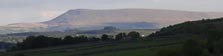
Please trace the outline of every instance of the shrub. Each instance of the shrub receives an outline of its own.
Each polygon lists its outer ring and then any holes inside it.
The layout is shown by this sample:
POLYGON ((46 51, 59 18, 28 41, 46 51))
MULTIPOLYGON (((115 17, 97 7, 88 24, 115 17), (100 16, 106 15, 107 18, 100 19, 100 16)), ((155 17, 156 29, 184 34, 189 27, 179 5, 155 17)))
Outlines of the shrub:
POLYGON ((128 34, 127 36, 132 38, 130 39, 132 40, 138 40, 142 39, 139 32, 133 31, 129 33, 128 34))

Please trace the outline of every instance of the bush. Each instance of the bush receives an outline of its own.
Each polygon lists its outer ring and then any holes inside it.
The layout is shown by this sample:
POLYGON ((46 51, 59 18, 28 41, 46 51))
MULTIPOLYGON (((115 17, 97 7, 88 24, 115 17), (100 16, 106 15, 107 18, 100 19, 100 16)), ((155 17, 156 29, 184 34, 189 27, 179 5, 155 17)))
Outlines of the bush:
POLYGON ((120 33, 115 36, 115 40, 120 40, 124 38, 125 36, 126 38, 126 34, 124 33, 120 33))
POLYGON ((138 40, 142 39, 140 33, 135 31, 131 31, 133 32, 128 33, 128 35, 126 36, 131 37, 131 40, 138 40))
POLYGON ((102 42, 103 41, 107 41, 110 40, 109 36, 105 34, 104 33, 101 37, 102 42))
POLYGON ((202 56, 203 50, 202 45, 201 47, 201 43, 200 45, 199 42, 195 40, 189 39, 191 40, 185 41, 187 42, 183 45, 183 49, 184 55, 189 56, 202 56))

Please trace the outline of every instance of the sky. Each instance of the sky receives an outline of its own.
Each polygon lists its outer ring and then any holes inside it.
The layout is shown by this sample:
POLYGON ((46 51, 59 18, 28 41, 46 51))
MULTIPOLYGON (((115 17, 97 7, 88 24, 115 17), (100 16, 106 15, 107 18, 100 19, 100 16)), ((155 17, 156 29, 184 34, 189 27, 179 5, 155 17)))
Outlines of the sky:
POLYGON ((223 0, 0 0, 0 25, 5 25, 15 23, 23 23, 40 22, 50 20, 67 11, 71 9, 115 9, 134 8, 155 9, 161 9, 178 10, 195 11, 214 12, 223 12, 223 0))

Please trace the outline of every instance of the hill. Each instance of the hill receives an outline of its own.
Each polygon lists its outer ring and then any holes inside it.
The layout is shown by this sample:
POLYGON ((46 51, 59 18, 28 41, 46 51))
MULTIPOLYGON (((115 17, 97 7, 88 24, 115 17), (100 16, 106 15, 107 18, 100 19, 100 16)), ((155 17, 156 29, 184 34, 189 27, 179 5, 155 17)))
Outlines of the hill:
POLYGON ((183 23, 172 25, 171 25, 167 27, 162 28, 161 30, 156 32, 156 33, 151 34, 150 37, 166 37, 170 36, 171 37, 175 36, 182 37, 186 37, 196 35, 200 36, 204 36, 212 34, 217 34, 223 32, 223 18, 218 18, 216 19, 206 19, 195 21, 188 21, 183 23))
POLYGON ((223 15, 223 13, 209 12, 200 12, 184 11, 172 10, 152 9, 118 9, 102 10, 82 9, 77 9, 73 10, 70 10, 59 16, 49 21, 42 22, 36 23, 22 23, 10 24, 5 26, 1 26, 0 28, 0 32, 1 34, 10 33, 30 32, 36 32, 55 31, 61 31, 73 29, 82 29, 86 30, 93 29, 100 29, 104 27, 105 26, 113 26, 122 29, 127 29, 125 28, 132 29, 151 29, 158 28, 172 24, 175 24, 181 22, 192 20, 198 20, 204 18, 211 18, 222 17, 223 15))
POLYGON ((217 18, 215 19, 206 19, 194 21, 189 21, 182 23, 168 26, 163 28, 159 31, 148 36, 148 38, 153 40, 154 39, 183 39, 188 40, 180 47, 176 48, 172 48, 164 49, 158 53, 162 56, 162 55, 166 56, 164 55, 188 56, 222 56, 223 54, 223 34, 222 36, 223 30, 223 18, 217 18))
POLYGON ((29 56, 149 56, 147 55, 156 56, 222 56, 223 54, 223 41, 222 43, 223 37, 222 39, 223 28, 222 26, 223 18, 218 18, 216 19, 206 19, 194 21, 188 21, 183 23, 177 24, 162 28, 161 30, 156 32, 156 33, 151 34, 148 39, 146 38, 139 39, 136 41, 105 41, 87 42, 79 44, 62 46, 44 48, 38 49, 34 49, 18 51, 2 53, 0 55, 9 56, 11 55, 22 54, 29 56))
MULTIPOLYGON (((126 28, 128 27, 136 29, 136 26, 131 26, 132 25, 141 25, 142 26, 137 26, 138 28, 142 27, 142 28, 147 26, 147 27, 148 28, 156 28, 160 26, 164 26, 177 23, 186 21, 191 20, 197 20, 201 18, 208 18, 219 17, 223 16, 223 14, 219 13, 205 12, 198 12, 184 11, 170 10, 152 9, 120 9, 104 10, 100 10, 82 9, 77 9, 75 10, 70 10, 67 12, 49 21, 43 22, 44 23, 50 26, 72 26, 75 28, 89 27, 96 26, 100 27, 101 26, 114 26, 122 24, 127 26, 126 28), (139 22, 143 22, 143 24, 139 24, 141 23, 139 22), (130 24, 132 24, 129 26, 128 25, 130 24), (148 27, 148 26, 152 26, 150 27, 148 27), (139 23, 137 23, 138 21, 139 23)), ((120 26, 116 28, 125 28, 120 26)))

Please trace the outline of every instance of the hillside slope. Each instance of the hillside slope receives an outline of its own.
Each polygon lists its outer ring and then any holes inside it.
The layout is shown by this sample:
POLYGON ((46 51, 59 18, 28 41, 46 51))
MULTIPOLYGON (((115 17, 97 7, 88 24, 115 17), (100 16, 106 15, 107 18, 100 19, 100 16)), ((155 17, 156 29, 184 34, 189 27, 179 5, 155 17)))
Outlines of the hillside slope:
POLYGON ((207 37, 207 35, 218 34, 223 32, 223 18, 218 18, 216 19, 208 19, 204 20, 192 21, 188 21, 183 23, 177 24, 162 28, 161 30, 156 32, 156 33, 151 34, 150 37, 169 37, 167 36, 172 37, 176 36, 180 37, 178 36, 184 37, 196 35, 203 36, 207 37))
POLYGON ((176 24, 177 23, 186 21, 191 20, 198 20, 204 18, 222 17, 223 15, 223 13, 207 12, 198 12, 184 11, 170 10, 152 9, 122 9, 104 10, 99 10, 81 9, 78 9, 74 10, 70 10, 67 12, 57 17, 56 18, 49 21, 43 22, 49 25, 72 25, 80 27, 83 26, 89 26, 102 25, 106 23, 115 23, 132 22, 145 22, 154 23, 158 23, 158 25, 164 26, 172 24, 176 24))
POLYGON ((22 23, 12 24, 0 27, 0 33, 14 33, 25 32, 29 32, 55 31, 61 31, 73 29, 97 29, 102 28, 105 26, 114 26, 118 28, 127 29, 125 28, 136 29, 151 29, 158 28, 169 25, 174 24, 181 22, 193 20, 198 20, 204 18, 211 18, 222 17, 223 15, 223 13, 209 12, 197 12, 185 11, 171 10, 151 9, 117 9, 105 10, 101 10, 81 9, 76 9, 74 10, 70 10, 59 16, 49 21, 42 22, 38 23, 22 23))

